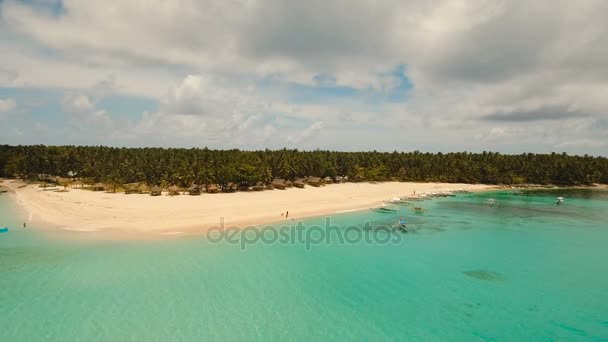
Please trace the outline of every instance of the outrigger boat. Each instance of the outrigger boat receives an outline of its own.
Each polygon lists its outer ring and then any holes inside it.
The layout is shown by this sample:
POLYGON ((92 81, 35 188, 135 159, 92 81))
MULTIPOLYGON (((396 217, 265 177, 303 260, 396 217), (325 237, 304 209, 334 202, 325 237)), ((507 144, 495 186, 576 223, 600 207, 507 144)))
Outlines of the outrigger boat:
POLYGON ((485 203, 490 207, 495 207, 493 206, 498 205, 498 203, 493 199, 488 199, 485 203))
POLYGON ((397 211, 398 210, 382 207, 377 207, 379 208, 375 208, 372 210, 378 212, 383 213, 396 213, 397 211))
POLYGON ((416 214, 420 214, 424 213, 424 209, 420 207, 414 207, 413 209, 416 214))

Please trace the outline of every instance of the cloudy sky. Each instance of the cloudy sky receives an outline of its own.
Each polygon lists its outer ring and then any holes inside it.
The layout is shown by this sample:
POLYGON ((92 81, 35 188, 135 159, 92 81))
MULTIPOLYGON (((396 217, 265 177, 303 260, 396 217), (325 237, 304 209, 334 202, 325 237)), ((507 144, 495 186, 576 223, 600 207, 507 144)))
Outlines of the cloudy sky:
POLYGON ((284 147, 306 149, 432 151, 564 152, 608 155, 608 1, 602 0, 510 0, 395 0, 373 1, 347 0, 177 0, 167 1, 123 0, 0 0, 0 144, 75 144, 125 146, 166 146, 259 149, 284 147))

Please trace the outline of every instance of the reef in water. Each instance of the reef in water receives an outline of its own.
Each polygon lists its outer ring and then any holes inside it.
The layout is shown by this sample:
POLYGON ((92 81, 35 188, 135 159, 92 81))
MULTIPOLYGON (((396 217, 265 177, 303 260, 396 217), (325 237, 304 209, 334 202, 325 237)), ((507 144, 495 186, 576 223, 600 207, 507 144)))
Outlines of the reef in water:
POLYGON ((468 276, 476 279, 488 281, 497 281, 504 280, 504 277, 499 273, 486 270, 470 270, 468 271, 464 271, 463 273, 468 276))

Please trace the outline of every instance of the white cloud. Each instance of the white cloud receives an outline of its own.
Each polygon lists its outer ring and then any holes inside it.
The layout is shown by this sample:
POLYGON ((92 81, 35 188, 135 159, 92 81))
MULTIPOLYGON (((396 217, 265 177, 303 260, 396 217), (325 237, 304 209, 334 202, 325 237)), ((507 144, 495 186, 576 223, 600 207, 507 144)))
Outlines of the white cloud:
POLYGON ((0 99, 0 113, 6 113, 12 111, 16 106, 17 105, 15 100, 12 98, 7 98, 5 99, 0 99))
POLYGON ((84 113, 92 111, 94 108, 94 106, 87 95, 83 94, 69 94, 63 99, 62 104, 65 111, 72 113, 84 113))
POLYGON ((98 98, 115 93, 146 96, 159 100, 159 110, 144 115, 130 128, 133 134, 164 136, 165 140, 196 144, 210 142, 218 146, 263 144, 265 131, 280 136, 273 141, 296 144, 318 143, 317 147, 354 146, 361 143, 352 133, 372 126, 377 132, 405 129, 409 133, 368 139, 370 149, 408 148, 423 140, 429 148, 476 149, 482 143, 500 150, 567 148, 571 151, 602 151, 594 144, 560 144, 555 133, 572 141, 605 139, 608 126, 608 18, 608 2, 601 0, 512 1, 492 0, 388 1, 340 0, 330 2, 315 0, 304 3, 295 1, 210 0, 202 1, 178 0, 152 5, 140 1, 108 0, 103 2, 64 0, 60 15, 14 0, 0 1, 2 35, 15 38, 0 40, 0 87, 65 87, 73 94, 83 94, 87 101, 74 95, 65 108, 96 113, 98 98), (389 103, 376 99, 333 99, 322 103, 295 101, 283 92, 265 93, 252 86, 259 80, 273 79, 282 84, 294 82, 307 86, 345 86, 386 93, 399 90, 399 79, 390 73, 398 65, 406 65, 406 75, 413 85, 404 103, 389 103), (324 126, 333 128, 332 140, 319 132, 324 126), (576 126, 590 121, 596 122, 585 131, 576 126), (316 75, 328 75, 320 81, 316 75))
POLYGON ((287 141, 291 144, 298 144, 303 142, 304 141, 313 137, 324 128, 324 124, 322 121, 318 121, 313 123, 308 127, 295 136, 290 136, 287 141))

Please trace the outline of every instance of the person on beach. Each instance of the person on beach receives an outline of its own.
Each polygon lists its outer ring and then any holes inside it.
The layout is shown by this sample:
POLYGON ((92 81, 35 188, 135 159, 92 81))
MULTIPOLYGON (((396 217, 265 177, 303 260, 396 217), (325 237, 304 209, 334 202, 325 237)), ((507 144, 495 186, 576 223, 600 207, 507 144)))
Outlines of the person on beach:
POLYGON ((24 222, 23 224, 23 228, 26 228, 26 223, 24 222))
POLYGON ((287 210, 285 217, 288 218, 289 213, 287 210))

